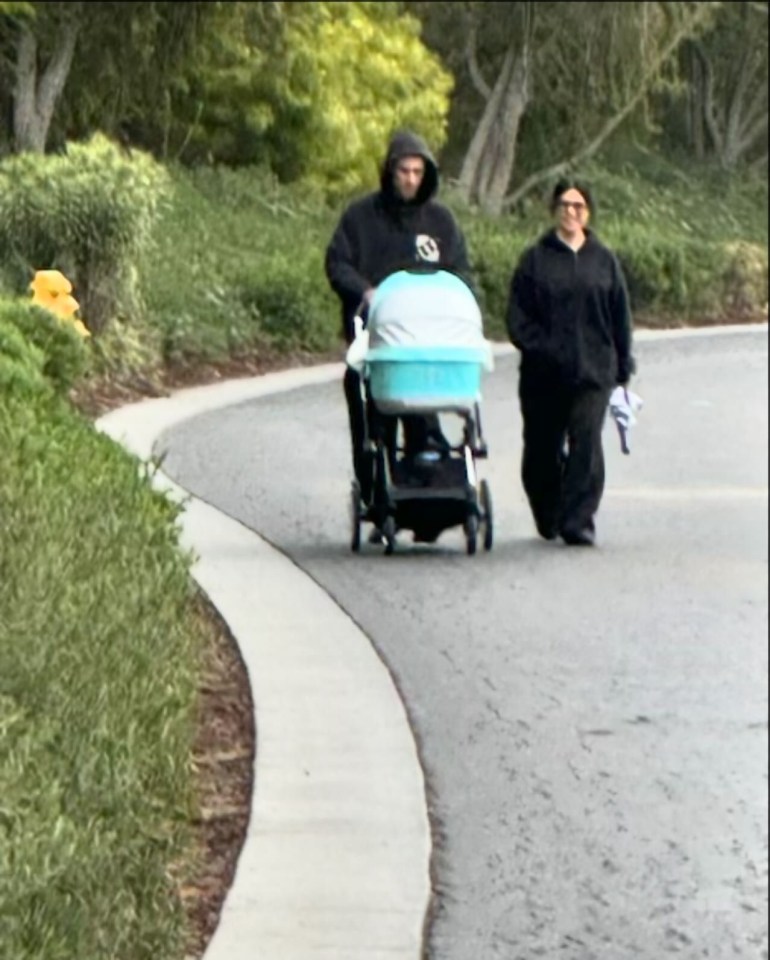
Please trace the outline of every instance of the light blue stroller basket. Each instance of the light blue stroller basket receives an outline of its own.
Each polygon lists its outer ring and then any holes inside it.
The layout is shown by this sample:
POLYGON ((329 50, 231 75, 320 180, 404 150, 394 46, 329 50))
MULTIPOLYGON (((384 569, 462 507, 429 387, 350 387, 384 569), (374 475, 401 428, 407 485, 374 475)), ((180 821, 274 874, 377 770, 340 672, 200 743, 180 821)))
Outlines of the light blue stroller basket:
POLYGON ((393 414, 445 411, 469 412, 481 400, 481 377, 483 369, 492 369, 491 345, 484 339, 481 313, 473 293, 463 280, 447 271, 413 272, 404 270, 393 274, 380 284, 370 307, 368 320, 369 344, 364 370, 372 397, 382 412, 393 414))
POLYGON ((484 339, 481 313, 472 291, 462 279, 447 271, 418 269, 395 272, 379 285, 369 309, 361 372, 366 386, 367 404, 371 400, 378 414, 367 429, 366 447, 372 462, 371 498, 362 505, 360 484, 354 480, 351 492, 351 548, 357 552, 361 545, 361 522, 372 522, 380 533, 386 555, 393 552, 398 531, 411 530, 417 543, 433 543, 443 530, 462 525, 468 554, 475 553, 479 533, 485 550, 492 549, 493 525, 491 496, 487 481, 478 477, 476 461, 487 457, 479 411, 482 371, 492 369, 491 345, 484 339), (384 422, 413 415, 437 414, 444 412, 460 415, 463 435, 457 444, 407 455, 407 450, 398 443, 395 430, 389 433, 384 422))

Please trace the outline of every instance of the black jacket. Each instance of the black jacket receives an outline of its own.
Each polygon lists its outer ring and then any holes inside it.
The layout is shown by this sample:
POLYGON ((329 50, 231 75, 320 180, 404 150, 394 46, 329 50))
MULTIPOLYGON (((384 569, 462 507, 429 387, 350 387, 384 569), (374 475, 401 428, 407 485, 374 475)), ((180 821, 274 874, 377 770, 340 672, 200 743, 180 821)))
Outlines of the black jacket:
POLYGON ((537 364, 561 382, 569 385, 609 387, 627 382, 636 367, 631 353, 632 325, 626 283, 617 257, 588 230, 582 247, 576 252, 558 238, 555 230, 551 230, 523 254, 512 276, 506 320, 511 342, 522 352, 522 361, 537 364))
POLYGON ((381 172, 381 189, 352 203, 344 212, 326 250, 325 263, 326 274, 332 288, 341 300, 343 331, 348 344, 353 339, 353 318, 367 288, 376 286, 393 271, 413 265, 432 263, 458 273, 470 283, 470 268, 463 236, 451 212, 433 199, 438 189, 439 177, 436 162, 424 141, 416 135, 406 132, 393 136, 381 172), (394 193, 393 172, 396 161, 406 156, 421 156, 425 162, 425 174, 416 198, 407 203, 394 193))

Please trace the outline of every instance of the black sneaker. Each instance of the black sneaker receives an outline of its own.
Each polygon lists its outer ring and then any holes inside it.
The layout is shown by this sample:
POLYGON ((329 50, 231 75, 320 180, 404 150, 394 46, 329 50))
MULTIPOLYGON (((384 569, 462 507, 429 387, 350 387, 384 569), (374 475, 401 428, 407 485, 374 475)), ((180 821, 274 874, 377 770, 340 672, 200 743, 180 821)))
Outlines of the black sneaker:
POLYGON ((555 522, 548 523, 544 521, 536 519, 535 522, 538 533, 542 538, 548 541, 552 541, 555 540, 558 534, 558 528, 555 522))
POLYGON ((566 545, 577 546, 595 546, 595 533, 589 526, 579 529, 562 528, 560 534, 566 545))

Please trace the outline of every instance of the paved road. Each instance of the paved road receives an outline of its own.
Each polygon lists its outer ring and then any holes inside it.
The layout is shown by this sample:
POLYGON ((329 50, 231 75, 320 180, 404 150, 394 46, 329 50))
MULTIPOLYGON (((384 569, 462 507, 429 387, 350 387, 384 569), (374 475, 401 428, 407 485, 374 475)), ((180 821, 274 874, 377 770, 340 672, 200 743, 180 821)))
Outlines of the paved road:
POLYGON ((607 426, 608 488, 599 519, 599 550, 576 550, 536 540, 518 481, 520 421, 515 398, 515 357, 502 358, 485 388, 484 416, 491 458, 484 466, 496 503, 496 544, 492 553, 467 558, 460 532, 446 532, 435 547, 401 544, 392 558, 371 547, 355 558, 347 548, 348 449, 341 387, 317 386, 211 413, 179 426, 162 440, 165 473, 275 543, 337 599, 369 635, 402 692, 420 748, 434 836, 434 908, 426 950, 431 960, 529 960, 558 957, 562 960, 653 960, 666 955, 714 960, 767 958, 767 329, 724 336, 638 340, 639 375, 633 386, 646 400, 629 457, 621 456, 611 424, 607 426))

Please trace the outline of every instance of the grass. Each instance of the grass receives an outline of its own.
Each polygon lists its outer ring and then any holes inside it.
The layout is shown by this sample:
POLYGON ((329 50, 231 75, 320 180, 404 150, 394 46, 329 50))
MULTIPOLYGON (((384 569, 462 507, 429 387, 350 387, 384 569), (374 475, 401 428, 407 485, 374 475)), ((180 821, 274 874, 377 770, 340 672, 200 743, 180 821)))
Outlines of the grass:
POLYGON ((181 958, 185 931, 173 863, 182 874, 188 854, 191 795, 190 759, 200 628, 192 616, 188 559, 178 549, 174 508, 150 488, 134 460, 51 397, 20 399, 8 394, 0 411, 0 443, 6 452, 0 484, 0 514, 5 519, 0 567, 0 936, 4 956, 18 960, 151 960, 181 958))

